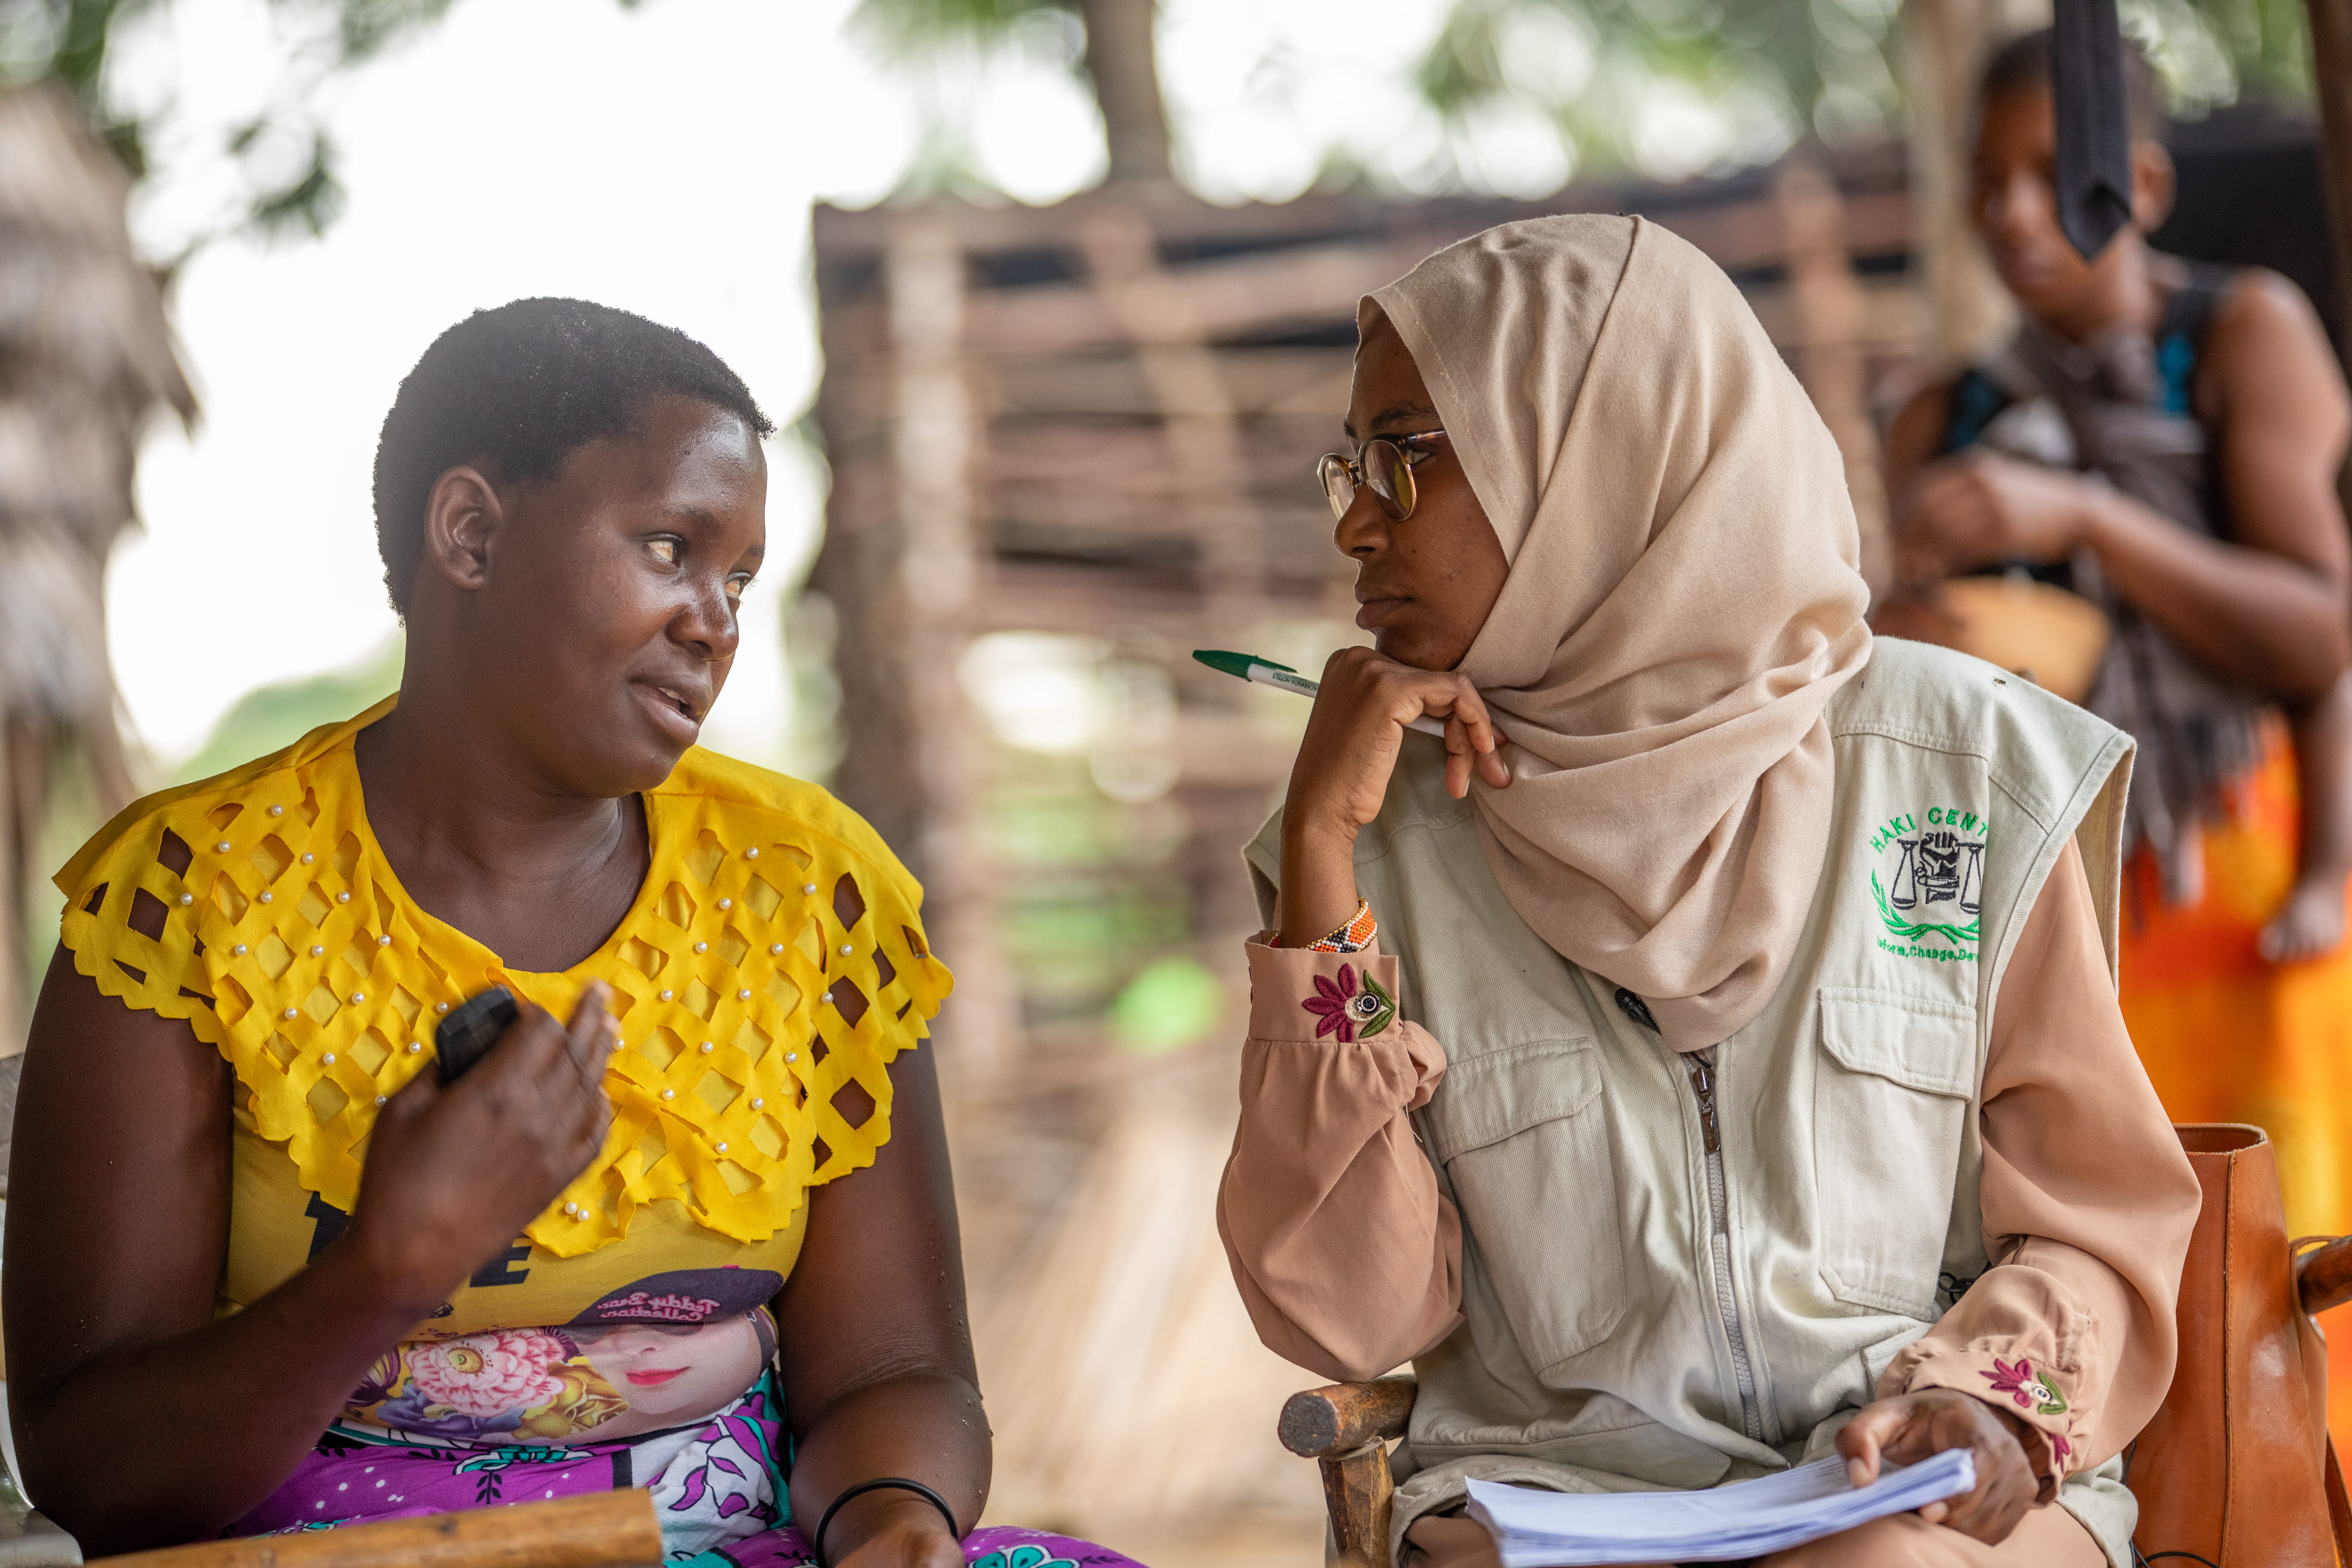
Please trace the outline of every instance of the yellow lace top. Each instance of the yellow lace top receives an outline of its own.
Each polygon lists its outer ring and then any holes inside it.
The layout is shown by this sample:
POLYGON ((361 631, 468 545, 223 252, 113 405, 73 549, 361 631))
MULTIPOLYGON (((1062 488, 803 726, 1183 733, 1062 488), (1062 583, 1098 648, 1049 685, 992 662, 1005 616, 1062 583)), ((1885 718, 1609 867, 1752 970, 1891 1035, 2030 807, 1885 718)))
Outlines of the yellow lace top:
POLYGON ((495 982, 564 1016, 591 979, 610 984, 623 1042, 605 1077, 614 1118, 603 1151, 525 1234, 554 1258, 576 1258, 621 1240, 647 1205, 673 1198, 696 1224, 741 1243, 762 1242, 794 1225, 804 1189, 868 1164, 889 1134, 891 1059, 921 1038, 952 983, 929 951, 919 919, 919 889, 876 833, 821 789, 694 748, 646 802, 652 864, 634 907, 596 954, 561 974, 511 972, 487 948, 420 909, 404 892, 369 829, 353 758, 352 739, 397 699, 231 773, 136 802, 93 838, 55 879, 68 899, 62 935, 79 971, 127 1005, 184 1020, 235 1068, 255 1132, 283 1144, 299 1184, 338 1211, 352 1210, 377 1104, 433 1060, 436 1017, 495 982), (162 904, 163 936, 151 940, 131 925, 134 905, 162 904))

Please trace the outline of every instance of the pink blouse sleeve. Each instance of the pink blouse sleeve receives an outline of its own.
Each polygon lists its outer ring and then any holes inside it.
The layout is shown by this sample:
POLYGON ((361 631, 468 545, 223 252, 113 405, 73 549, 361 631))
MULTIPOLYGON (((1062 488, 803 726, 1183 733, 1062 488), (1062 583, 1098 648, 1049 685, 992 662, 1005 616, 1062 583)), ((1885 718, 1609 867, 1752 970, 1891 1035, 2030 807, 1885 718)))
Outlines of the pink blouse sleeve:
POLYGON ((1354 954, 1276 948, 1258 940, 1248 944, 1253 1013, 1242 1066, 1240 1122, 1219 1190, 1218 1224, 1237 1284, 1263 1342, 1293 1363, 1341 1382, 1378 1376, 1442 1341, 1460 1321, 1461 1226, 1416 1138, 1409 1114, 1427 1102, 1444 1071, 1445 1055, 1436 1040, 1396 1014, 1397 963, 1372 946, 1354 954))
POLYGON ((1991 1265, 1927 1336, 1904 1350, 1880 1381, 1881 1398, 1929 1386, 1960 1390, 1992 1403, 2032 1430, 2027 1446, 2048 1502, 2063 1476, 2100 1465, 2135 1437, 2161 1404, 2174 1368, 2178 1282, 2200 1205, 2200 1187, 2130 1042, 2110 982, 2080 854, 2070 841, 2031 913, 1999 994, 1982 1091, 1982 1225, 1991 1265))

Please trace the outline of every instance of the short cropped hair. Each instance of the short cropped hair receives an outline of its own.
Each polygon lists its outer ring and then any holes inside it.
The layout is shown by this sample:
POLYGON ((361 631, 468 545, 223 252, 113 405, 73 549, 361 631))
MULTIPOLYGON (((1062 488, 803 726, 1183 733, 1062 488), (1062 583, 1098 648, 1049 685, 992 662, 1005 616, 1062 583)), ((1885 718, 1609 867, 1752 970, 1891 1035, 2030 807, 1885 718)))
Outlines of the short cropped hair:
MULTIPOLYGON (((1977 99, 1978 109, 1995 97, 2021 90, 2052 89, 2054 85, 2054 32, 2047 27, 2011 39, 1994 53, 1980 76, 1977 99)), ((2126 113, 2130 132, 2135 140, 2162 141, 2168 122, 2161 85, 2153 67, 2140 46, 2126 34, 2123 40, 2126 113)))
POLYGON ((423 550, 425 517, 434 483, 452 467, 478 462, 500 483, 527 483, 552 478, 571 453, 594 440, 632 431, 648 397, 673 393, 736 414, 763 438, 774 430, 740 378, 707 346, 684 333, 630 312, 580 300, 538 297, 477 312, 440 334, 404 380, 382 428, 373 470, 375 521, 390 598, 404 617, 423 550))

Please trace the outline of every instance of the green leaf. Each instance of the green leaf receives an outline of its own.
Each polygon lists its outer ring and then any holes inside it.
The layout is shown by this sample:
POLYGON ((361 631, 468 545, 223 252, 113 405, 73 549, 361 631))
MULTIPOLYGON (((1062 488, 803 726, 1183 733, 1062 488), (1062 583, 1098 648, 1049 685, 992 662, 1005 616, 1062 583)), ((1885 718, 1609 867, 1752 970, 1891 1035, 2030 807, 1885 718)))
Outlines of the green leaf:
POLYGON ((307 168, 290 183, 256 197, 249 210, 247 224, 263 237, 276 238, 300 228, 317 238, 340 214, 347 194, 334 173, 335 151, 324 130, 314 130, 307 168))
POLYGON ((1009 41, 1024 19, 1039 13, 1076 9, 1060 0, 861 0, 846 26, 876 59, 888 64, 925 59, 955 44, 971 44, 986 49, 1009 41))

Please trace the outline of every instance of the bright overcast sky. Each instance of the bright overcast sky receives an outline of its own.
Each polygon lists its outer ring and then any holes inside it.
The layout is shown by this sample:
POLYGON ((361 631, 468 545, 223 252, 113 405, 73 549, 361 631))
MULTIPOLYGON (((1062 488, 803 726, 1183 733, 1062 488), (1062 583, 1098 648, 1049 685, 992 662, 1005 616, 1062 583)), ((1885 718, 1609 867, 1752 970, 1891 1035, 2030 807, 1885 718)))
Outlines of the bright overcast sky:
MULTIPOLYGON (((596 0, 458 0, 444 25, 325 89, 350 204, 322 242, 216 243, 183 271, 172 313, 205 410, 193 440, 166 421, 142 450, 138 495, 146 527, 116 552, 109 596, 115 667, 138 733, 162 759, 187 753, 236 697, 256 686, 345 666, 378 649, 394 630, 372 532, 369 483, 374 435, 400 378, 434 335, 471 310, 534 293, 585 296, 680 327, 717 349, 780 422, 803 411, 819 374, 805 244, 812 199, 871 202, 892 186, 912 148, 917 118, 908 89, 871 68, 838 32, 850 0, 646 0, 633 11, 596 0)), ((1434 30, 1443 0, 1170 0, 1163 26, 1164 65, 1198 183, 1223 199, 1295 195, 1336 139, 1427 142, 1400 75, 1434 30)), ((133 224, 150 254, 170 255, 224 198, 209 149, 282 78, 286 47, 264 0, 179 0, 121 42, 119 79, 141 102, 171 104, 173 127, 133 224)), ((996 182, 1028 199, 1046 201, 1092 180, 1101 157, 1091 105, 1065 72, 1013 60, 992 67, 976 100, 977 151, 996 182)), ((810 546, 821 500, 809 474, 781 463, 771 511, 772 566, 710 739, 761 752, 784 710, 779 595, 810 546)))

